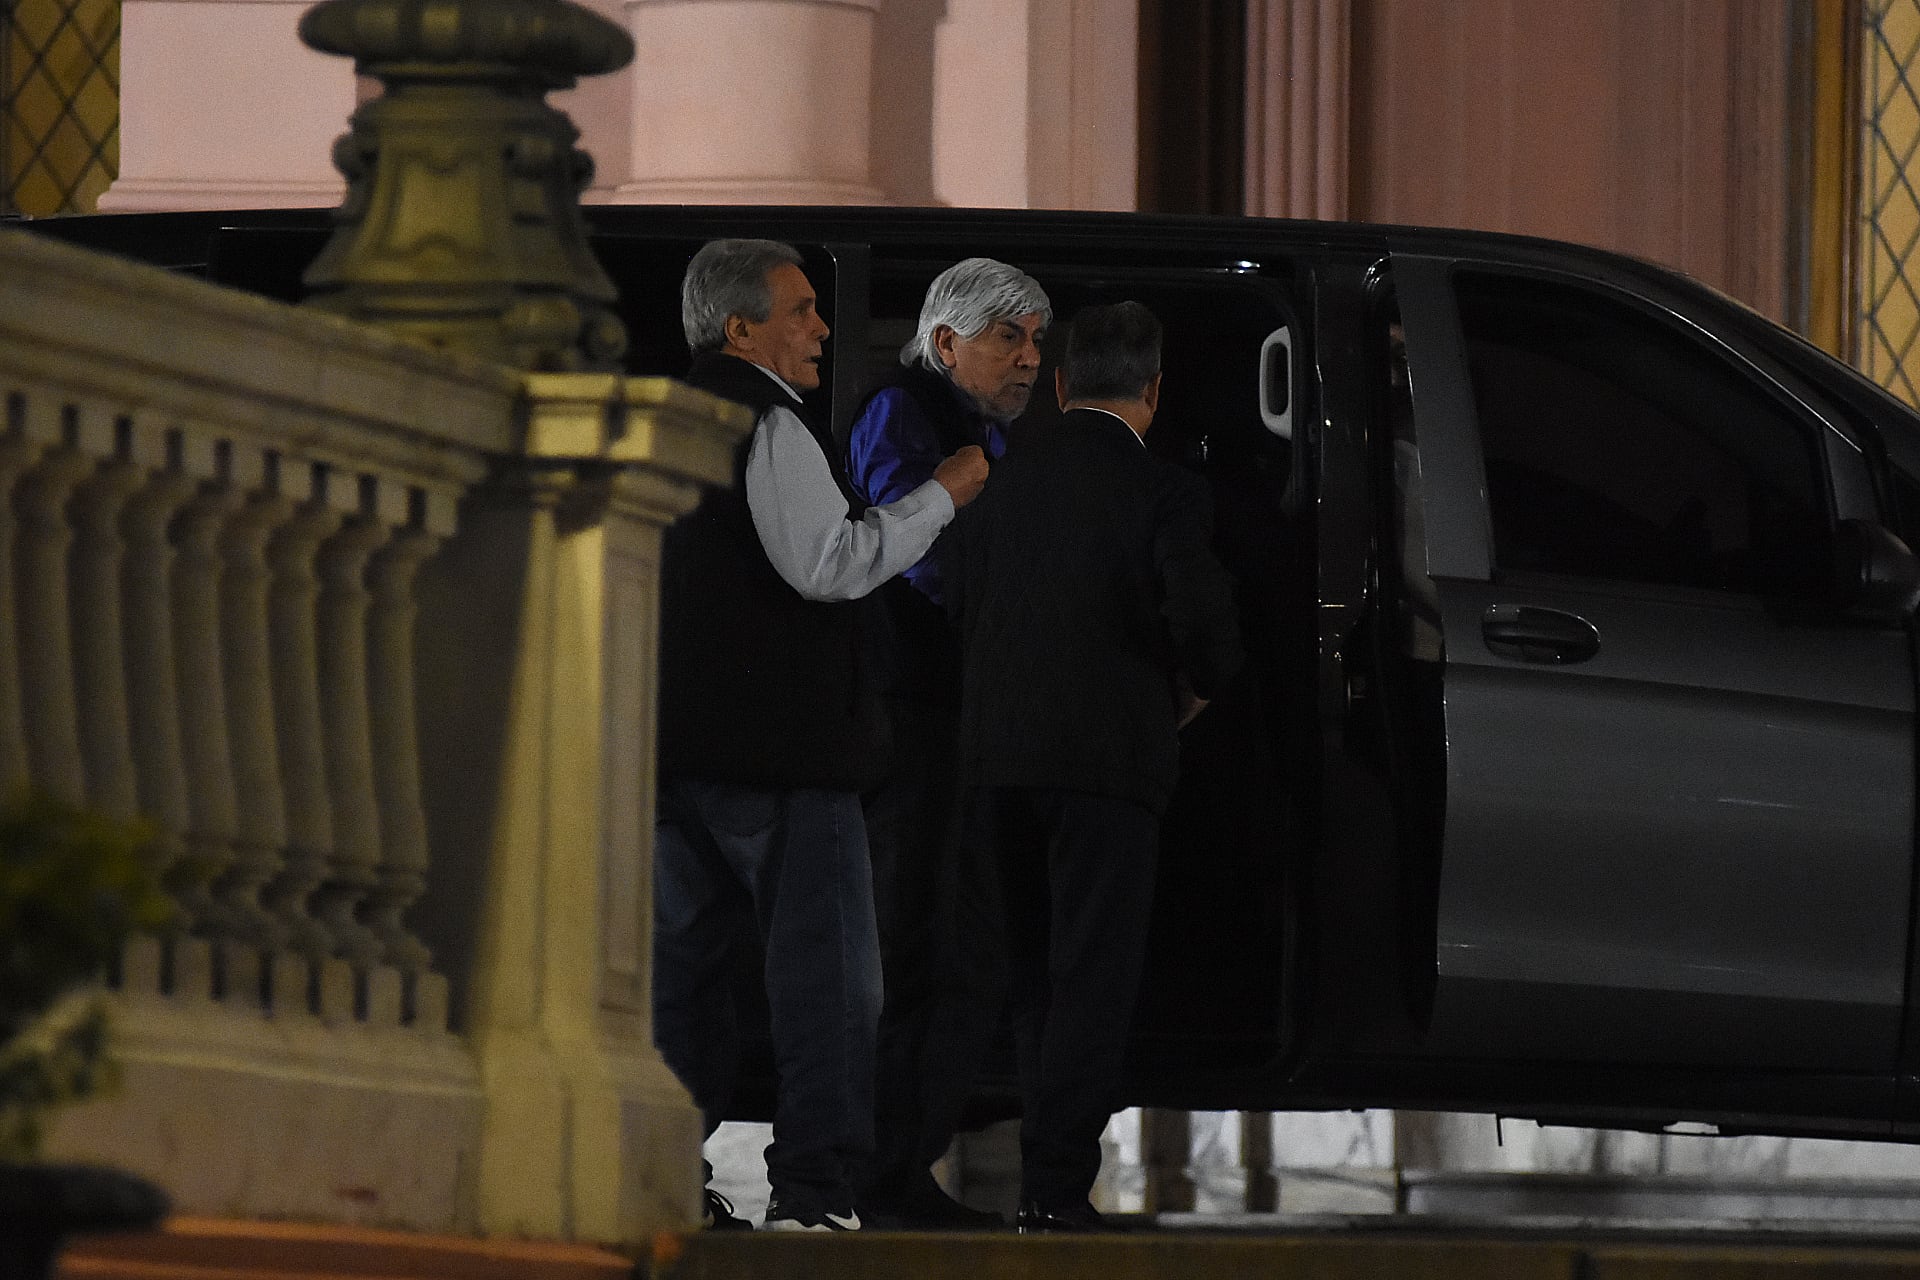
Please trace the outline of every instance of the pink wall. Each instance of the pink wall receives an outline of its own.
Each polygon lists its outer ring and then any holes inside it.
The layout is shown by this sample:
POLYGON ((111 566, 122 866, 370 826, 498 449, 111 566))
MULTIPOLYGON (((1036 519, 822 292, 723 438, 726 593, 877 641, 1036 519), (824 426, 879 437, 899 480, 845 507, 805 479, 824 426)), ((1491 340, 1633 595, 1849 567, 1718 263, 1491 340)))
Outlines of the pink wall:
POLYGON ((1539 234, 1627 251, 1680 267, 1772 314, 1781 314, 1785 293, 1787 0, 1618 0, 1614 3, 1541 3, 1537 0, 1353 0, 1351 216, 1377 221, 1441 224, 1539 234))
MULTIPOLYGON (((597 168, 590 201, 840 202, 1098 208, 1133 207, 1136 169, 1137 0, 579 0, 634 33, 639 48, 632 66, 553 96, 578 127, 597 168)), ((350 63, 306 50, 293 31, 309 0, 124 0, 121 175, 100 205, 119 210, 334 204, 344 190, 328 156, 356 101, 350 63)))

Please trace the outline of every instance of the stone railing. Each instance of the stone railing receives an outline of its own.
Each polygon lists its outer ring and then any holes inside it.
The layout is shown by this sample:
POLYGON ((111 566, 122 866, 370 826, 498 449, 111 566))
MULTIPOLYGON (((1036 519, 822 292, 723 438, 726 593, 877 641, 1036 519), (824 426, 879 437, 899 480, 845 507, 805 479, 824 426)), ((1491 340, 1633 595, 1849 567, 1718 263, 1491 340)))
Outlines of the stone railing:
POLYGON ((745 412, 663 380, 525 373, 411 346, 376 331, 10 231, 0 239, 0 784, 32 787, 154 825, 151 855, 181 908, 175 933, 134 941, 116 978, 123 1090, 61 1119, 52 1154, 107 1160, 156 1179, 190 1212, 602 1240, 633 1239, 696 1216, 698 1118, 650 1045, 648 987, 653 650, 659 530, 728 471, 745 412))

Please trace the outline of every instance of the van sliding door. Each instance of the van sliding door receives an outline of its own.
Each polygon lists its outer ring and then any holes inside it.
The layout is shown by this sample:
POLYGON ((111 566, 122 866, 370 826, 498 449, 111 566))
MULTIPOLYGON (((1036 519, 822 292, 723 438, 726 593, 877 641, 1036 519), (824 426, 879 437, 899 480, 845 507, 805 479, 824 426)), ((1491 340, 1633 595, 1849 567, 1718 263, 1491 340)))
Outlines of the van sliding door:
POLYGON ((1429 1050, 1444 1056, 1687 1069, 1787 1070, 1890 1079, 1903 1006, 1914 833, 1914 676, 1906 628, 1845 616, 1832 601, 1834 530, 1839 518, 1877 519, 1862 457, 1808 397, 1674 312, 1597 284, 1532 271, 1395 259, 1416 422, 1427 558, 1443 641, 1445 811, 1429 1050))

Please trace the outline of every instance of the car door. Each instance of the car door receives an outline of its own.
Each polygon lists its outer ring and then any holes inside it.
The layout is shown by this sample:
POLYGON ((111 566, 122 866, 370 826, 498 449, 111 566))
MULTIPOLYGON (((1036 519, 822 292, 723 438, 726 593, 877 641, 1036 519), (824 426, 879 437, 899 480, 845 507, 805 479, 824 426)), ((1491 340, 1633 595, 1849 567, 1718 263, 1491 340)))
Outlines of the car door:
POLYGON ((1852 616, 1833 602, 1836 521, 1879 518, 1866 461, 1808 390, 1676 311, 1590 281, 1513 268, 1404 257, 1394 259, 1421 481, 1408 492, 1424 524, 1426 573, 1437 601, 1444 724, 1444 800, 1429 1050, 1465 1058, 1891 1074, 1903 1008, 1914 834, 1914 676, 1906 627, 1852 616))

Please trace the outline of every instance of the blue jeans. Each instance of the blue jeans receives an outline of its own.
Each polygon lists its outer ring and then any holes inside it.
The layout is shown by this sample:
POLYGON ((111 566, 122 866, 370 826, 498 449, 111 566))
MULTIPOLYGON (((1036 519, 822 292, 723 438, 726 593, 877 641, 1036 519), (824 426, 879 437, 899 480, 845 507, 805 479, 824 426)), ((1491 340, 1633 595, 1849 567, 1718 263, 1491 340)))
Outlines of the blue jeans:
POLYGON ((804 789, 784 790, 683 778, 662 778, 656 816, 653 979, 655 1036, 663 1056, 706 1115, 709 1134, 726 1110, 738 1071, 739 1035, 729 984, 732 953, 747 929, 757 928, 765 953, 764 975, 778 1083, 773 1139, 765 1154, 774 1195, 837 1210, 851 1206, 853 1181, 872 1154, 875 1036, 883 995, 866 836, 857 793, 804 789))

